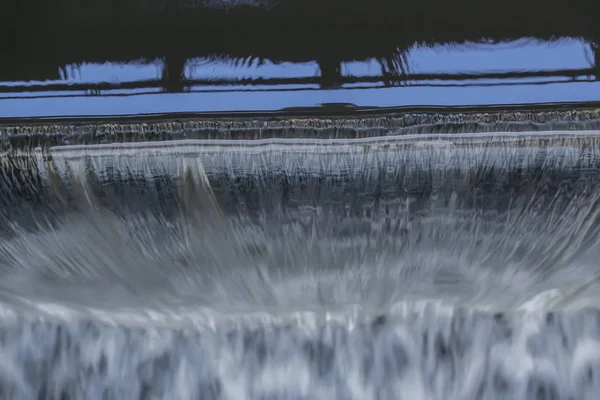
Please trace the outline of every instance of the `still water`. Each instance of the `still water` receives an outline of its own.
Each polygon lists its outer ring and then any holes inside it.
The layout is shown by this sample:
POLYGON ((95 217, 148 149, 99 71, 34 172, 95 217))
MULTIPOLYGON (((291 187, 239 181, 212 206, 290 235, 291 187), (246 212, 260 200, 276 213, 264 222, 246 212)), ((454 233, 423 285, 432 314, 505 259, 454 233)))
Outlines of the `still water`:
POLYGON ((4 15, 14 16, 5 20, 2 29, 6 30, 3 62, 0 68, 0 117, 21 117, 174 113, 267 112, 335 104, 347 107, 413 107, 598 102, 600 92, 597 81, 599 30, 590 9, 595 5, 589 0, 570 2, 494 2, 484 5, 465 0, 447 3, 434 1, 408 3, 383 0, 372 2, 330 0, 320 5, 310 1, 234 2, 136 1, 116 2, 93 0, 68 1, 56 0, 37 7, 25 7, 14 1, 6 1, 4 15))

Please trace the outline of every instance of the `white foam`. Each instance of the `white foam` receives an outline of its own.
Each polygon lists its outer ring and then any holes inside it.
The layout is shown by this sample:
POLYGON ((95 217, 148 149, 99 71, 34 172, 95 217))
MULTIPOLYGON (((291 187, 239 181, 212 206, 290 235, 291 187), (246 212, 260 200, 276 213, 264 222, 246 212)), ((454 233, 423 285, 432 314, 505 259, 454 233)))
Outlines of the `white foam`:
POLYGON ((93 160, 94 168, 99 174, 110 165, 119 173, 150 174, 152 170, 177 175, 178 165, 186 157, 196 157, 206 174, 222 173, 263 174, 268 171, 314 173, 326 173, 332 175, 408 164, 416 167, 436 165, 440 168, 459 168, 466 171, 476 165, 512 168, 532 166, 544 159, 545 167, 556 166, 566 168, 580 165, 582 161, 592 164, 596 158, 594 140, 600 140, 599 131, 549 131, 530 133, 498 132, 489 133, 422 135, 404 135, 354 139, 275 139, 253 140, 186 140, 155 142, 61 146, 51 148, 49 153, 59 166, 86 159, 93 160), (591 141, 592 146, 585 147, 572 140, 591 141))

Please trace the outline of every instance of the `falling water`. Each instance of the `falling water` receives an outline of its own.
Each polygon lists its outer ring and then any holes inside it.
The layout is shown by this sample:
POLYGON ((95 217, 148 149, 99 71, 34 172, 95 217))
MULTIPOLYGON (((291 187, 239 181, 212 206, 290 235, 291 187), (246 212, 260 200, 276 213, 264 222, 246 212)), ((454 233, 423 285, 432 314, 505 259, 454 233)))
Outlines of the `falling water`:
POLYGON ((63 144, 3 156, 0 171, 2 194, 0 261, 0 399, 597 399, 600 392, 600 231, 600 134, 596 131, 392 135, 364 138, 227 140, 196 139, 105 144, 63 144))

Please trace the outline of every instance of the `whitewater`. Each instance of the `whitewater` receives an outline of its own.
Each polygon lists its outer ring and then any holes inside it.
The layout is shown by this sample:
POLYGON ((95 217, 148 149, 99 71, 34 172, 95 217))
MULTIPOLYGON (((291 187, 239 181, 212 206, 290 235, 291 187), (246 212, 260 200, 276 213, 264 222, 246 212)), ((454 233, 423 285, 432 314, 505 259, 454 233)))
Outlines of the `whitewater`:
POLYGON ((428 133, 319 139, 271 138, 257 140, 203 139, 66 144, 7 152, 0 159, 0 276, 0 398, 11 399, 543 399, 598 399, 600 388, 600 130, 526 132, 428 133))

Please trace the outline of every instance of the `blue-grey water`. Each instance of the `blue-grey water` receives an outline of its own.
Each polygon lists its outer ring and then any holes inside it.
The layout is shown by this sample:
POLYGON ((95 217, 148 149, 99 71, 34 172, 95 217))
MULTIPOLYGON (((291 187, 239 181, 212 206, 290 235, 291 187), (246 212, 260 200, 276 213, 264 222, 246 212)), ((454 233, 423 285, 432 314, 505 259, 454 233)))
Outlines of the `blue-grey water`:
POLYGON ((594 0, 413 1, 363 0, 6 0, 0 3, 0 384, 0 399, 109 400, 252 400, 481 400, 595 400, 600 398, 600 192, 599 31, 594 0))
POLYGON ((0 245, 0 344, 0 398, 13 399, 595 399, 600 391, 599 233, 600 137, 592 130, 503 133, 406 134, 357 139, 189 140, 55 146, 3 158, 3 233, 0 245))

